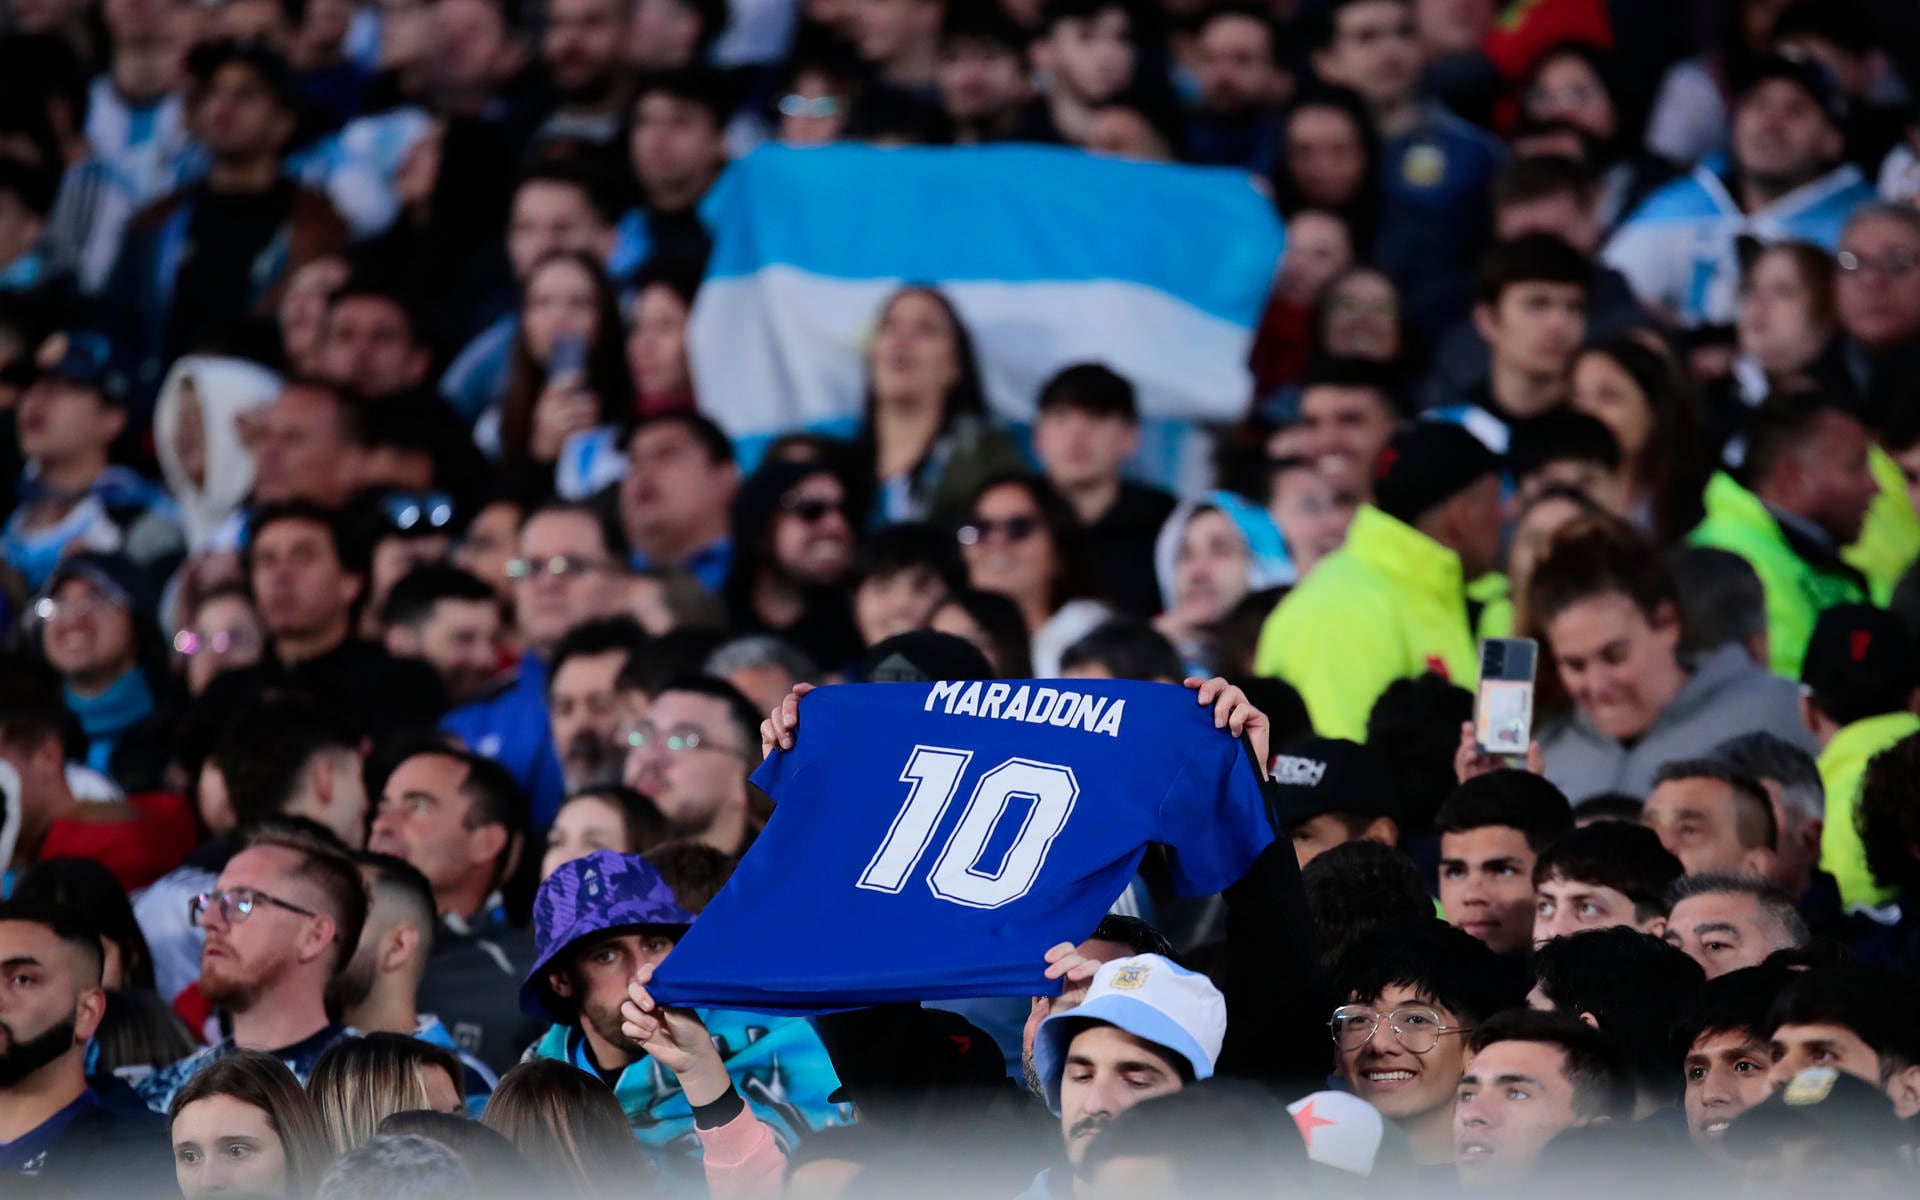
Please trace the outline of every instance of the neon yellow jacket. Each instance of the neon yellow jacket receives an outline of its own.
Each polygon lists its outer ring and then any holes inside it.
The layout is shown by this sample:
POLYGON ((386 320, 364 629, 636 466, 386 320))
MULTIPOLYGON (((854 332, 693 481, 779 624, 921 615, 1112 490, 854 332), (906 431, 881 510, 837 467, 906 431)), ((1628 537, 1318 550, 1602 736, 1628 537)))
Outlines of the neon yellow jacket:
POLYGON ((1454 552, 1370 505, 1359 508, 1342 548, 1324 561, 1281 602, 1263 625, 1254 661, 1257 674, 1282 678, 1300 691, 1317 734, 1363 742, 1368 715, 1379 694, 1394 681, 1433 670, 1464 686, 1474 687, 1478 663, 1460 560, 1454 552))
POLYGON ((1863 719, 1842 728, 1822 751, 1816 763, 1825 789, 1825 813, 1820 866, 1836 879, 1844 907, 1881 906, 1891 901, 1895 892, 1879 887, 1867 866, 1864 845, 1855 826, 1855 816, 1865 772, 1872 757, 1920 730, 1920 718, 1902 711, 1863 719))
POLYGON ((1868 578, 1874 604, 1886 606, 1898 581, 1920 553, 1920 515, 1916 515, 1901 467, 1876 444, 1869 452, 1870 469, 1880 489, 1867 514, 1859 539, 1843 552, 1842 558, 1868 578))
POLYGON ((1810 562, 1797 551, 1782 528, 1760 499, 1724 473, 1715 473, 1704 492, 1706 517, 1687 537, 1692 544, 1719 548, 1738 554, 1754 568, 1765 592, 1770 644, 1770 668, 1777 674, 1797 680, 1810 637, 1820 612, 1842 603, 1868 601, 1868 593, 1862 575, 1836 558, 1820 563, 1810 562))

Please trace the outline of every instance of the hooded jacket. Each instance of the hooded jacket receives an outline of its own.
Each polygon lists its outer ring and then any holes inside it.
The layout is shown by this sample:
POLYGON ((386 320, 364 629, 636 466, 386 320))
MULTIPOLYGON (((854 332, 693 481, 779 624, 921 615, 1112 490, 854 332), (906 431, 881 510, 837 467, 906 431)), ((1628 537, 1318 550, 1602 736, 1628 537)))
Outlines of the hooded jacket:
POLYGON ((1902 711, 1869 717, 1843 727, 1818 754, 1817 765, 1826 795, 1820 866, 1834 877, 1840 889, 1842 906, 1847 909, 1885 905, 1896 896, 1893 890, 1880 887, 1867 864, 1865 847, 1854 821, 1866 770, 1872 757, 1920 730, 1920 718, 1902 711))
POLYGON ((176 500, 190 553, 205 551, 224 522, 242 505, 254 485, 255 459, 241 437, 239 419, 272 403, 281 389, 281 377, 248 361, 204 356, 188 356, 175 361, 161 388, 155 415, 155 452, 169 491, 176 500), (197 479, 182 465, 179 450, 180 431, 190 405, 198 405, 204 466, 197 479))
POLYGON ((1652 791, 1658 768, 1670 761, 1704 756, 1729 737, 1756 731, 1772 733, 1812 754, 1816 748, 1799 715, 1797 685, 1759 668, 1739 645, 1730 644, 1710 652, 1695 662, 1687 680, 1646 731, 1628 745, 1600 731, 1577 709, 1550 724, 1540 738, 1546 776, 1576 804, 1601 793, 1618 792, 1644 798, 1652 791))
POLYGON ((1302 694, 1315 730, 1322 736, 1364 741, 1368 716, 1379 694, 1394 681, 1432 671, 1470 688, 1477 678, 1476 648, 1461 561, 1453 551, 1369 504, 1359 508, 1342 548, 1328 557, 1278 605, 1262 627, 1255 658, 1256 674, 1283 678, 1302 694))
POLYGON ((1724 473, 1715 473, 1705 492, 1706 518, 1687 536, 1690 544, 1719 548, 1742 556, 1754 569, 1764 587, 1770 642, 1770 666, 1775 673, 1796 680, 1819 613, 1838 604, 1868 601, 1866 578, 1840 558, 1838 547, 1820 544, 1780 523, 1756 495, 1724 473))

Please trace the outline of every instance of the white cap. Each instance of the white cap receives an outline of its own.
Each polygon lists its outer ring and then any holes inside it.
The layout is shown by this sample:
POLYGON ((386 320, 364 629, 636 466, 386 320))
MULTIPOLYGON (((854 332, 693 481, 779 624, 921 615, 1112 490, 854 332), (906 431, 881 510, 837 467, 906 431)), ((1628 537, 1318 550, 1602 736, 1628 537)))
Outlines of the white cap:
POLYGON ((1350 1093, 1334 1091, 1319 1091, 1287 1106, 1306 1147, 1310 1161, 1362 1177, 1370 1176, 1385 1133, 1383 1117, 1373 1106, 1350 1093))
POLYGON ((1223 1042, 1227 1021, 1224 997, 1204 975, 1187 970, 1159 955, 1145 954, 1104 963, 1094 976, 1085 1000, 1077 1007, 1050 1015, 1041 1025, 1035 1037, 1034 1058, 1050 1110, 1057 1115, 1070 1035, 1079 1029, 1070 1022, 1093 1021, 1108 1024, 1166 1051, 1189 1065, 1196 1080, 1211 1078, 1223 1042))

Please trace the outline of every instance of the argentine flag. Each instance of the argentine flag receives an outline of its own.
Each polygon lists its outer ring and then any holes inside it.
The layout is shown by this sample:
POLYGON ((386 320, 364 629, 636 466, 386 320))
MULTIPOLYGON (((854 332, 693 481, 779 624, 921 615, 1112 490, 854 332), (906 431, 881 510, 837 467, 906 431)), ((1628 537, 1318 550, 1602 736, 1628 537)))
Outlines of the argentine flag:
POLYGON ((709 201, 715 249, 688 331, 691 364, 702 407, 727 429, 750 461, 771 437, 802 427, 845 435, 861 414, 866 344, 885 298, 905 283, 932 283, 952 300, 973 336, 991 407, 1015 426, 1031 420, 1039 388, 1054 371, 1076 362, 1103 362, 1136 384, 1149 445, 1162 461, 1141 462, 1146 474, 1171 482, 1179 474, 1180 436, 1195 422, 1237 421, 1250 403, 1248 352, 1280 260, 1283 233, 1272 206, 1245 172, 1123 160, 1052 147, 881 148, 841 145, 811 148, 764 147, 729 167, 709 201))

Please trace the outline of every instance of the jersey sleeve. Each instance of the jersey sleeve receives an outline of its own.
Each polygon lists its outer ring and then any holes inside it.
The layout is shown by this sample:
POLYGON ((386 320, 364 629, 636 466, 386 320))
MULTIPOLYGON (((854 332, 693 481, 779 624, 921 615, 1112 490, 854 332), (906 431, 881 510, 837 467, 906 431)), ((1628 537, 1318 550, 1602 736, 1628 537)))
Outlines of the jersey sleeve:
POLYGON ((1238 881, 1274 837, 1272 822, 1251 754, 1240 740, 1205 723, 1188 736, 1194 740, 1183 768, 1160 807, 1160 841, 1170 849, 1174 887, 1183 895, 1193 897, 1217 894, 1238 881))

